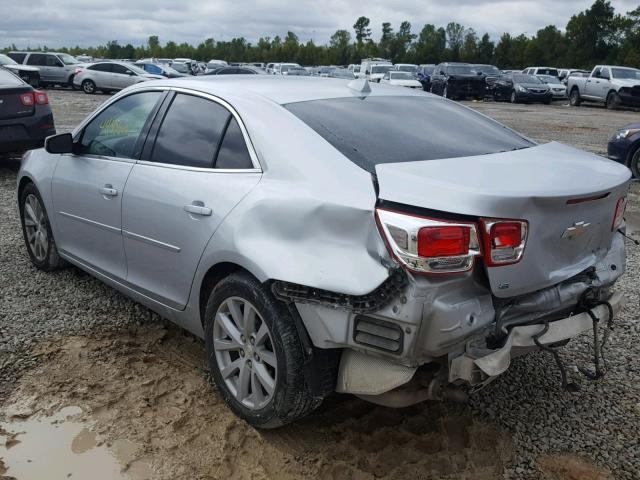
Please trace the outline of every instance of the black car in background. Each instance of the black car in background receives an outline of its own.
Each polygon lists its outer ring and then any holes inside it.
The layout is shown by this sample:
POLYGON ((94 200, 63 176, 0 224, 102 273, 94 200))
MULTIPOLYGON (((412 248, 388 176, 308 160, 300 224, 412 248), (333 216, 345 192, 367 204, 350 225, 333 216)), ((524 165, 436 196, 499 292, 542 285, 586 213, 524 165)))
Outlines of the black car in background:
POLYGON ((537 76, 519 73, 514 73, 503 76, 494 83, 493 94, 493 98, 497 101, 504 100, 516 103, 541 102, 541 103, 550 104, 553 98, 553 94, 548 85, 543 83, 537 76))
POLYGON ((42 147, 45 138, 56 133, 54 125, 53 115, 49 103, 47 93, 36 90, 17 75, 5 69, 0 68, 0 152, 4 153, 42 147))
POLYGON ((608 157, 627 166, 632 170, 634 177, 640 178, 640 122, 636 122, 627 125, 618 130, 609 141, 608 146, 608 157))
POLYGON ((501 71, 497 67, 493 65, 483 64, 474 64, 470 66, 474 72, 482 74, 484 76, 486 88, 487 92, 491 92, 495 83, 502 75, 501 71))
POLYGON ((424 91, 431 91, 431 77, 437 65, 431 64, 423 64, 420 65, 416 74, 418 80, 421 84, 424 91))
POLYGON ((471 98, 480 99, 484 98, 486 91, 486 87, 484 75, 474 72, 471 65, 467 63, 452 63, 448 62, 437 65, 431 78, 431 92, 442 96, 446 98, 457 99, 462 99, 471 98))
POLYGON ((25 65, 21 65, 5 54, 0 54, 0 66, 13 72, 20 76, 25 82, 36 88, 40 87, 40 76, 39 69, 35 67, 25 65))

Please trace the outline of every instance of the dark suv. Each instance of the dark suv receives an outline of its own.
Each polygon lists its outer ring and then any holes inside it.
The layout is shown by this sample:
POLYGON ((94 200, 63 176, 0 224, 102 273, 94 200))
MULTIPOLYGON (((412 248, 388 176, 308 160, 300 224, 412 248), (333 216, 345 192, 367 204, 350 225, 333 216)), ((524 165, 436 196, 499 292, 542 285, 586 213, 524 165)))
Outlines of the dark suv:
POLYGON ((470 98, 481 99, 485 97, 486 89, 485 76, 479 72, 475 72, 470 64, 466 63, 450 63, 448 62, 437 65, 431 77, 431 92, 452 99, 463 99, 470 98))

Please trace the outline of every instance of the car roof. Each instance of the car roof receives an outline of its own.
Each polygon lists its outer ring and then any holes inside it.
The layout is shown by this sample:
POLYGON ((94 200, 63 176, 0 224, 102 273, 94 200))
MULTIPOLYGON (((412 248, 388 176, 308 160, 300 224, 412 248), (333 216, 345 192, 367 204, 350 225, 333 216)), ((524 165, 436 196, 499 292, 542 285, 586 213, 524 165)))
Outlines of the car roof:
MULTIPOLYGON (((334 98, 353 97, 364 96, 358 88, 365 80, 357 80, 334 78, 322 78, 314 77, 255 75, 222 75, 200 76, 189 78, 159 80, 154 82, 143 82, 147 86, 155 85, 187 88, 223 97, 238 97, 257 96, 280 105, 289 103, 334 98), (349 85, 352 82, 357 82, 352 89, 349 85)), ((394 87, 371 83, 369 96, 419 96, 428 94, 407 89, 400 91, 394 87)))

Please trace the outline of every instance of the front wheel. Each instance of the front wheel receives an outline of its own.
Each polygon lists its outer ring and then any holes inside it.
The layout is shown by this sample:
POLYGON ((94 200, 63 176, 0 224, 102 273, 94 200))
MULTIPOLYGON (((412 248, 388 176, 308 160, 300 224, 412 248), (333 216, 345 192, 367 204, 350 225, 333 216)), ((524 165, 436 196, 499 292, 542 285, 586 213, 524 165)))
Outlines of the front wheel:
POLYGON ((81 85, 82 85, 82 90, 87 94, 94 94, 96 90, 96 86, 94 82, 91 80, 84 80, 81 85))
POLYGON ((612 110, 613 110, 617 109, 620 105, 621 101, 619 96, 617 92, 610 92, 607 97, 606 102, 606 108, 612 110))
POLYGON ((510 102, 513 104, 518 103, 518 101, 517 96, 515 91, 516 90, 512 91, 510 98, 510 102))
POLYGON ((216 387, 233 412, 253 426, 260 428, 275 428, 294 421, 306 415, 318 407, 323 398, 312 395, 305 374, 305 355, 302 342, 291 314, 284 303, 277 300, 268 289, 249 274, 236 273, 222 280, 214 289, 210 295, 205 312, 205 337, 209 368, 216 387))
POLYGON ((32 262, 39 270, 50 271, 58 269, 65 265, 65 261, 59 256, 43 201, 37 189, 33 183, 29 183, 21 192, 19 202, 19 208, 23 235, 29 256, 32 262))

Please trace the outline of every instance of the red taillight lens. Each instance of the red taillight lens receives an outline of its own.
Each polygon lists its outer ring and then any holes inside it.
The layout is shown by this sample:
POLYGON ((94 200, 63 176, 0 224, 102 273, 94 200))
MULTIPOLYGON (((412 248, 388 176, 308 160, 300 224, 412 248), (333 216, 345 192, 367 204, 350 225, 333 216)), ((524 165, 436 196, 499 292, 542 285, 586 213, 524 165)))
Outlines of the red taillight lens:
POLYGON ((77 68, 74 73, 74 75, 78 75, 82 70, 83 69, 77 68))
POLYGON ((35 98, 35 102, 40 105, 45 105, 49 103, 48 96, 45 92, 36 91, 34 94, 35 98))
POLYGON ((421 228, 418 233, 418 255, 421 257, 443 257, 467 255, 469 251, 470 233, 470 227, 458 226, 435 226, 421 228))
POLYGON ((517 263, 522 257, 528 233, 528 225, 527 221, 515 220, 481 219, 481 223, 483 232, 483 243, 484 249, 483 253, 487 266, 496 266, 517 263))
POLYGON ((33 106, 34 104, 34 97, 33 93, 30 92, 28 93, 21 94, 19 98, 22 105, 25 106, 33 106))
POLYGON ((624 214, 626 209, 627 201, 627 197, 621 197, 617 202, 613 220, 612 225, 612 231, 618 230, 622 225, 624 218, 624 214))

